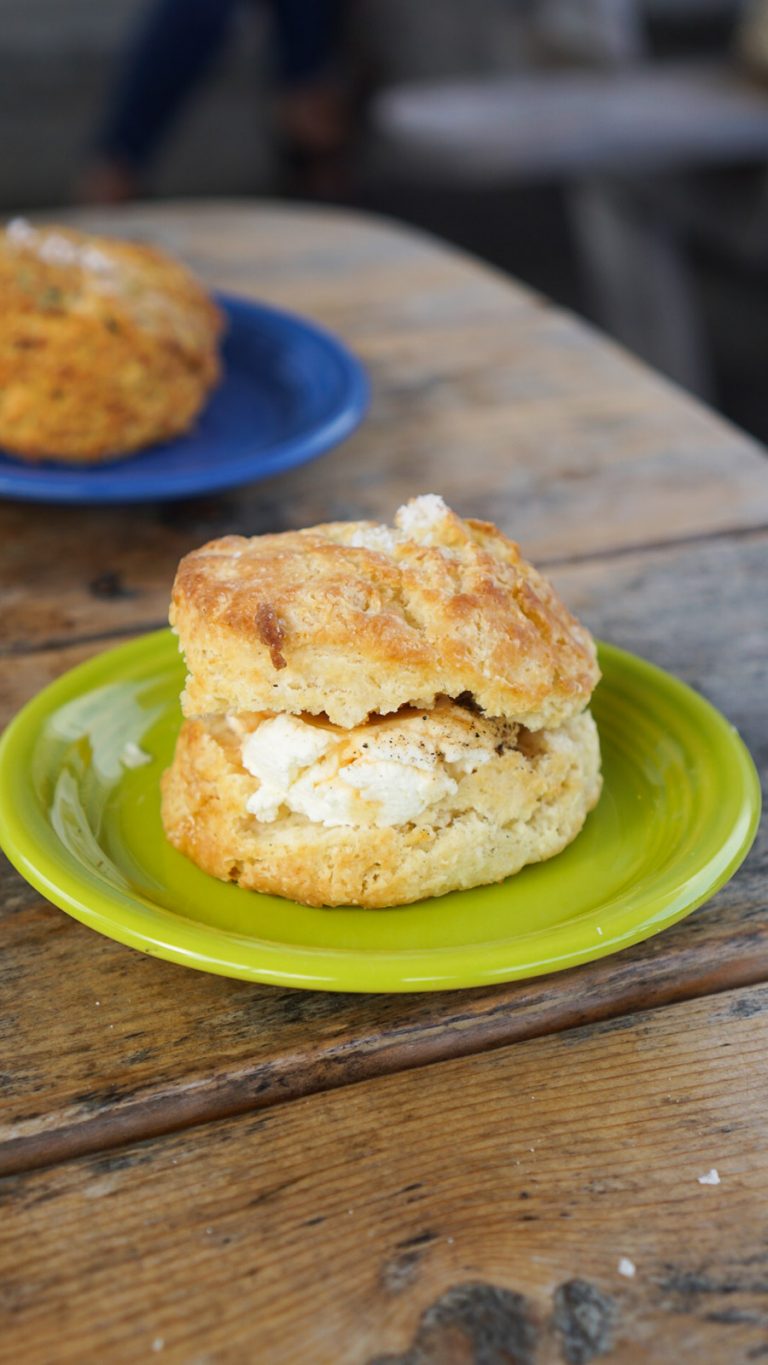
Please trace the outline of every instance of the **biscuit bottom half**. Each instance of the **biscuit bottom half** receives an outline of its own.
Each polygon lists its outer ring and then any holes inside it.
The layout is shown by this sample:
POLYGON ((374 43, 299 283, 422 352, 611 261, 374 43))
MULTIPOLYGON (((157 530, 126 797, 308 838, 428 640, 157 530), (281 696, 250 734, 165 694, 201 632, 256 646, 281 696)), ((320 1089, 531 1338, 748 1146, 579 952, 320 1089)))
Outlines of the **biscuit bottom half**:
POLYGON ((576 836, 601 793, 600 756, 596 724, 587 710, 553 730, 531 731, 473 714, 454 702, 444 701, 432 710, 404 712, 345 731, 312 717, 248 715, 187 720, 182 724, 172 764, 163 777, 162 818, 169 841, 208 874, 248 889, 282 896, 313 906, 357 905, 368 908, 385 908, 501 880, 564 849, 576 836))

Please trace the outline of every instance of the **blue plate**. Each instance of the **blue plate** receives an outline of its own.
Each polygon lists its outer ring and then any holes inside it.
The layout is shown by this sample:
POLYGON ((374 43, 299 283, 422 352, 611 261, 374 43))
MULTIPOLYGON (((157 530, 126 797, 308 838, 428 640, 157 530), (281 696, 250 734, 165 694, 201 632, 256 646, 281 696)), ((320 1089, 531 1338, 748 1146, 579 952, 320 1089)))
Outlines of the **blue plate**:
POLYGON ((0 496, 21 500, 67 503, 117 503, 188 497, 259 480, 310 461, 345 439, 358 425, 368 406, 369 386, 363 366, 335 337, 305 320, 239 297, 217 296, 228 320, 223 347, 223 378, 190 434, 143 450, 135 455, 90 467, 50 462, 27 463, 0 452, 0 496))

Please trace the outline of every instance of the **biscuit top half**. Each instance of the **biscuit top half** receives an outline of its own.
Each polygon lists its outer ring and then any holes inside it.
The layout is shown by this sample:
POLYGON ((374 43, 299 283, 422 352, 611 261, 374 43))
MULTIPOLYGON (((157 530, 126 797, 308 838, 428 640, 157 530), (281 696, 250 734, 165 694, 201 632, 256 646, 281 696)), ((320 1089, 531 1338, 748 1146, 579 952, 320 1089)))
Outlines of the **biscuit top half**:
MULTIPOLYGON (((3 332, 15 327, 40 328, 40 336, 49 341, 64 324, 71 330, 61 334, 71 340, 72 327, 103 326, 108 330, 127 329, 173 347, 189 357, 207 353, 215 345, 222 330, 222 315, 192 273, 164 252, 144 244, 97 236, 66 227, 33 225, 23 219, 13 219, 0 235, 0 310, 3 332)), ((29 345, 36 338, 30 332, 29 345)))
POLYGON ((436 495, 424 495, 400 508, 392 528, 372 522, 331 523, 299 531, 248 538, 229 536, 209 543, 182 559, 175 579, 170 618, 186 657, 188 676, 182 703, 186 716, 261 711, 322 714, 343 728, 359 725, 371 714, 388 714, 405 705, 429 708, 439 696, 473 701, 489 716, 504 717, 533 729, 556 727, 585 708, 599 676, 593 637, 567 610, 547 580, 522 558, 518 546, 490 523, 460 518, 436 495))

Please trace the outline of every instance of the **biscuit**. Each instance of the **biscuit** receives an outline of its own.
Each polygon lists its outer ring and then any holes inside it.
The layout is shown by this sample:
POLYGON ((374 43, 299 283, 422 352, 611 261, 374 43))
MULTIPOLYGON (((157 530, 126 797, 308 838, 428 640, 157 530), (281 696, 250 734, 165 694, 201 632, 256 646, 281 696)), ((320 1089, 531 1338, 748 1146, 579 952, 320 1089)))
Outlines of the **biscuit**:
POLYGON ((187 661, 188 677, 181 705, 188 718, 227 712, 283 711, 327 715, 332 722, 347 727, 359 725, 370 715, 395 712, 404 705, 431 706, 440 695, 456 699, 467 693, 487 715, 506 717, 531 729, 559 726, 583 710, 599 677, 594 644, 588 631, 571 616, 548 581, 522 558, 518 546, 490 523, 457 517, 437 496, 427 494, 399 509, 393 529, 370 522, 332 523, 298 531, 250 538, 230 536, 209 543, 182 559, 174 583, 171 619, 187 661))
MULTIPOLYGON (((262 818, 252 812, 263 785, 244 765, 243 754, 265 721, 300 723, 297 718, 255 716, 215 717, 183 722, 172 765, 163 777, 162 818, 171 843, 209 874, 252 890, 284 896, 314 906, 356 905, 379 909, 503 879, 530 863, 553 857, 575 837, 600 794, 599 749, 596 727, 589 711, 569 719, 555 730, 530 731, 482 717, 444 700, 431 712, 406 711, 388 721, 375 720, 348 733, 325 722, 303 722, 320 743, 329 742, 332 774, 322 770, 329 753, 314 758, 315 791, 327 784, 326 820, 310 819, 298 808, 306 805, 308 784, 292 806, 261 804, 262 818), (434 798, 400 824, 375 823, 363 807, 371 788, 351 785, 352 798, 340 807, 330 788, 346 784, 344 774, 363 762, 371 744, 378 747, 380 774, 397 752, 411 764, 425 761, 424 752, 436 754, 434 798)), ((399 779, 403 793, 412 795, 405 767, 399 779)), ((292 788, 300 793, 301 773, 292 788)), ((396 778, 389 792, 400 790, 396 778)))
POLYGON ((190 428, 219 376, 218 344, 222 328, 222 315, 190 272, 162 252, 147 246, 88 235, 68 228, 38 228, 18 219, 0 237, 0 447, 27 460, 48 459, 87 463, 127 454, 149 444, 173 438, 190 428))

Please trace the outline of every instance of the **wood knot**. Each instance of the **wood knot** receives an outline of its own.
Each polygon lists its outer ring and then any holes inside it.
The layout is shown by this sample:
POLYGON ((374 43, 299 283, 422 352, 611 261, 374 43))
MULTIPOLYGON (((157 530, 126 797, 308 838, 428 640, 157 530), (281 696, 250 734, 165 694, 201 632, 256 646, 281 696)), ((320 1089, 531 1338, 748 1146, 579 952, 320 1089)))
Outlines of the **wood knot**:
POLYGON ((109 570, 99 575, 90 582, 88 586, 91 595, 98 599, 106 600, 123 599, 135 597, 136 592, 126 586, 119 571, 109 570))

